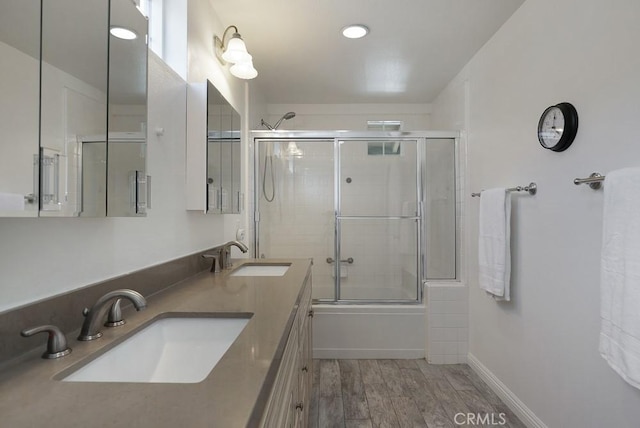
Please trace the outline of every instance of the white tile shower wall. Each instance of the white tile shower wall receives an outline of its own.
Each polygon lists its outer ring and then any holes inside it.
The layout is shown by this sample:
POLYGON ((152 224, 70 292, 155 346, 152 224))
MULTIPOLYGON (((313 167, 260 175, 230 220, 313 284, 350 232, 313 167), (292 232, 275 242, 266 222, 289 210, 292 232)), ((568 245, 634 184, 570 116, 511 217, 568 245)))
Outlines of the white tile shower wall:
POLYGON ((462 284, 428 283, 426 288, 427 296, 427 360, 433 364, 452 364, 463 363, 467 362, 468 342, 468 294, 467 287, 462 284))
POLYGON ((451 93, 450 97, 437 99, 432 119, 434 128, 460 130, 461 133, 457 148, 456 165, 456 218, 457 222, 456 245, 456 275, 459 283, 445 283, 429 282, 426 288, 427 298, 427 357, 430 362, 436 364, 465 363, 467 359, 468 347, 468 290, 466 286, 467 258, 465 248, 465 235, 466 201, 470 191, 467 184, 466 162, 467 154, 466 144, 468 123, 468 82, 465 75, 462 74, 450 83, 451 93))

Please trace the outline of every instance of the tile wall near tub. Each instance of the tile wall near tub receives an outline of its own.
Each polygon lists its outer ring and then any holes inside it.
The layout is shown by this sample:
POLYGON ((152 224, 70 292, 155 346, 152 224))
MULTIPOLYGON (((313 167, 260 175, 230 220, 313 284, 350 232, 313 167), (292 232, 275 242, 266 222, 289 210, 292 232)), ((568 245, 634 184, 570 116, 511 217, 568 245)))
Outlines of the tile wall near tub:
POLYGON ((426 288, 427 296, 427 359, 430 364, 449 364, 466 363, 468 350, 468 291, 465 285, 454 284, 450 285, 428 284, 426 288))

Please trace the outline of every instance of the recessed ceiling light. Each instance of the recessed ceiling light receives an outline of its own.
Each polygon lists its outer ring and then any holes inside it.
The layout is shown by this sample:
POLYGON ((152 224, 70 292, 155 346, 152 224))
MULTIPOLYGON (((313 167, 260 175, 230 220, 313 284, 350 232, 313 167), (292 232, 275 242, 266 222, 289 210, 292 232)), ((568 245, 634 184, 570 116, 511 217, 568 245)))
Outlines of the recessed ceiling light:
POLYGON ((133 40, 137 38, 137 34, 133 31, 127 28, 121 27, 111 27, 110 32, 113 36, 121 39, 128 40, 133 40))
POLYGON ((343 36, 349 38, 354 39, 361 38, 367 35, 369 31, 368 27, 360 24, 354 24, 343 28, 342 31, 343 36))

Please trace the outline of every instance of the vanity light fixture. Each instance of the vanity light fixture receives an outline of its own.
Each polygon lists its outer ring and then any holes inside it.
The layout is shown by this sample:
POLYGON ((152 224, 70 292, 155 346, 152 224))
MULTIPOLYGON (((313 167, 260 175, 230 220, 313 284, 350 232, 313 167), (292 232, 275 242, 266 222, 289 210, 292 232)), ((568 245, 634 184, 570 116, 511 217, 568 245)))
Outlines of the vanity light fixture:
POLYGON ((360 24, 355 24, 344 27, 341 31, 344 37, 352 39, 356 39, 364 37, 369 33, 369 29, 367 26, 360 24))
POLYGON ((236 26, 232 25, 225 29, 221 40, 216 34, 214 37, 214 50, 217 59, 224 65, 228 63, 233 64, 230 68, 231 75, 243 79, 253 79, 258 75, 257 70, 253 67, 252 57, 248 52, 245 44, 236 26), (228 40, 227 37, 230 29, 234 32, 228 40))
POLYGON ((285 157, 288 158, 299 158, 303 157, 303 151, 297 146, 296 142, 292 141, 290 141, 287 146, 285 153, 285 157))
POLYGON ((122 27, 114 26, 110 28, 110 32, 114 37, 125 40, 133 40, 137 38, 137 33, 132 30, 125 27, 122 27))

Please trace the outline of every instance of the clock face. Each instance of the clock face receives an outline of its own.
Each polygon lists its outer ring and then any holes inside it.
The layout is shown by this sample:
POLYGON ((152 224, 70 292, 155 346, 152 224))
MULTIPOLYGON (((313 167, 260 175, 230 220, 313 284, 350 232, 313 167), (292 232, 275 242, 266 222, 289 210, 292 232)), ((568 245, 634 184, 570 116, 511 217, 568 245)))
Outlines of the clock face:
POLYGON ((539 125, 538 134, 540 143, 546 148, 551 148, 557 145, 563 135, 565 122, 563 112, 557 107, 554 106, 547 109, 541 118, 541 122, 539 125))
POLYGON ((540 118, 538 125, 538 138, 541 145, 545 148, 557 152, 565 151, 571 144, 576 136, 578 125, 578 118, 576 109, 569 103, 565 102, 549 107, 545 110, 540 118))

